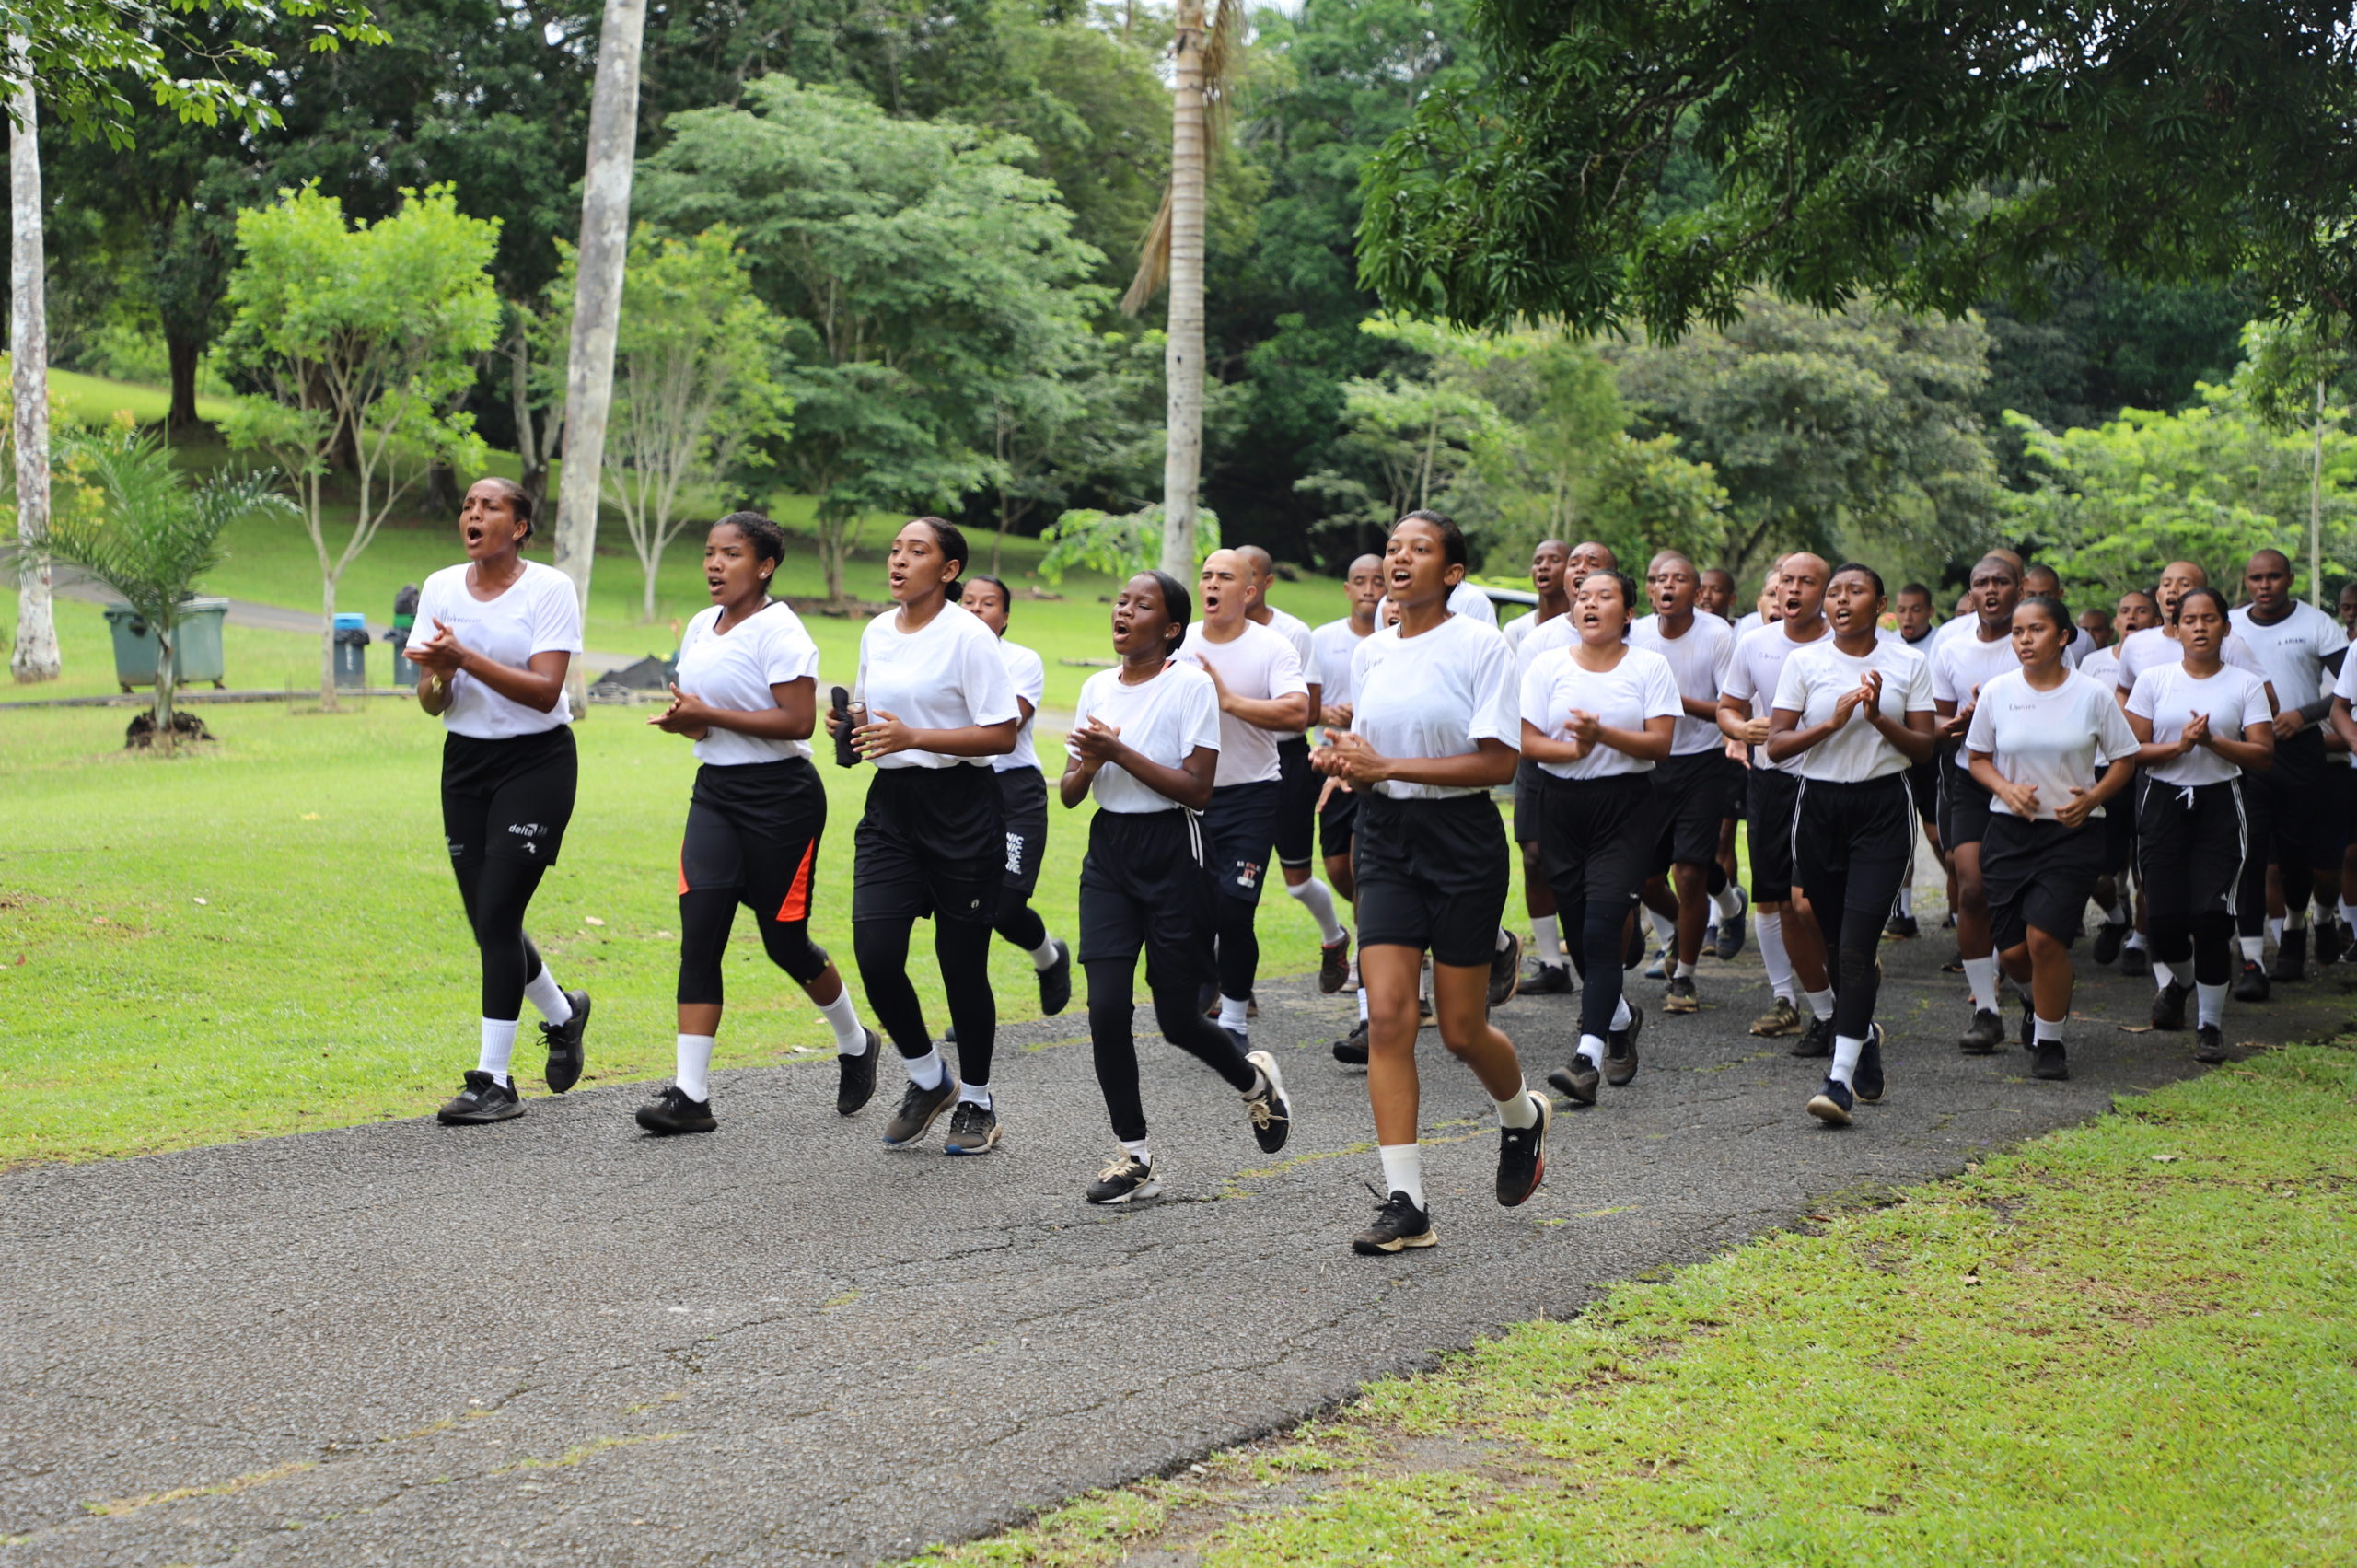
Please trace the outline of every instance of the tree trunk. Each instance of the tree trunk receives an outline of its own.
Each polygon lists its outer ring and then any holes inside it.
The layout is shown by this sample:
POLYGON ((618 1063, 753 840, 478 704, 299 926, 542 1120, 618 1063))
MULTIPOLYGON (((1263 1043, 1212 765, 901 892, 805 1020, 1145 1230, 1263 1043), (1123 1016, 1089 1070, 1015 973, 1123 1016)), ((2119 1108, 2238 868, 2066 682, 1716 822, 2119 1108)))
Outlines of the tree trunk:
POLYGON ((1206 135, 1203 94, 1203 54, 1206 39, 1203 0, 1178 0, 1166 363, 1167 428, 1161 568, 1183 582, 1192 580, 1196 571, 1195 533, 1201 472, 1204 357, 1204 213, 1206 135))
POLYGON ((536 418, 529 389, 529 342, 520 325, 510 345, 510 391, 517 433, 521 483, 535 519, 545 519, 549 469, 541 438, 544 429, 553 435, 553 423, 544 428, 536 418))
MULTIPOLYGON (((585 617, 592 570, 619 315, 623 286, 645 0, 606 0, 589 131, 566 392, 566 423, 554 563, 572 579, 585 617)), ((576 716, 586 712, 586 678, 576 658, 567 680, 576 716)))
POLYGON ((643 564, 643 622, 652 624, 656 617, 657 576, 659 552, 654 560, 643 564))
POLYGON ((167 438, 190 431, 201 423, 196 403, 197 377, 204 345, 202 341, 179 339, 167 333, 167 343, 170 402, 166 423, 167 438))
POLYGON ((336 590, 337 587, 335 575, 322 574, 322 635, 321 703, 323 712, 336 712, 338 707, 334 674, 336 590))
MULTIPOLYGON (((18 621, 11 661, 12 675, 19 684, 57 679, 62 669, 52 594, 52 565, 44 548, 51 504, 43 216, 34 91, 29 84, 15 96, 9 164, 12 215, 11 351, 13 355, 14 438, 20 554, 18 571, 18 621)), ((24 37, 11 34, 7 45, 18 72, 29 71, 24 37)))
POLYGON ((2316 388, 2316 411, 2313 434, 2311 513, 2309 534, 2309 564, 2312 606, 2321 609, 2321 527, 2323 447, 2326 388, 2320 379, 2316 388))
POLYGON ((166 755, 171 754, 176 745, 176 735, 174 731, 175 656, 177 627, 156 624, 155 629, 159 651, 151 709, 151 721, 155 728, 150 746, 166 755))

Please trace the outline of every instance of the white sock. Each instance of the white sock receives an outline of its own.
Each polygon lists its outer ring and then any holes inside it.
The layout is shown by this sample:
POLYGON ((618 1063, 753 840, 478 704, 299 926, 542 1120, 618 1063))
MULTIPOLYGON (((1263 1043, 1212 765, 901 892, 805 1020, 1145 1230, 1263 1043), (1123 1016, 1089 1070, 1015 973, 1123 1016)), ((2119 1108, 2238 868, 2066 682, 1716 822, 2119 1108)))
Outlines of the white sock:
POLYGON ((481 1020, 481 1040, 478 1070, 490 1074, 499 1084, 511 1086, 509 1073, 514 1042, 518 1026, 518 1019, 497 1020, 485 1017, 481 1020))
POLYGON ((1620 1030, 1628 1028, 1632 1018, 1631 1008, 1625 992, 1617 1003, 1614 1014, 1609 1026, 1613 1030, 1620 1030))
POLYGON ((839 1054, 853 1056, 865 1054, 868 1048, 868 1036, 856 1013, 848 986, 844 984, 834 1002, 819 1005, 824 1018, 833 1031, 839 1054))
POLYGON ((1356 993, 1358 1020, 1363 1023, 1368 1021, 1368 1007, 1365 989, 1360 987, 1356 993))
POLYGON ((701 1104, 710 1100, 709 1076, 711 1062, 715 1044, 715 1036, 680 1033, 677 1036, 675 1082, 681 1093, 701 1104))
POLYGON ((525 996, 549 1024, 561 1026, 570 1020, 573 1008, 552 973, 544 964, 539 974, 525 985, 525 996))
POLYGON ((2197 1003, 2198 1026, 2216 1026, 2222 1023, 2223 1010, 2229 989, 2225 984, 2212 985, 2197 983, 2195 989, 2197 1003))
POLYGON ((1220 1028, 1240 1033, 1247 1032, 1248 1000, 1230 998, 1224 993, 1220 997, 1220 1009, 1217 1022, 1220 1028))
POLYGON ((2263 956, 2265 938, 2261 936, 2239 936, 2238 941, 2243 959, 2248 963, 2258 963, 2263 956))
POLYGON ((1134 1141, 1121 1140, 1120 1146, 1141 1164, 1151 1166, 1152 1156, 1146 1140, 1134 1141))
POLYGON ((2149 951, 2149 946, 2145 934, 2139 932, 2131 934, 2123 942, 2123 950, 2149 951))
POLYGON ((1308 910, 1318 925, 1324 944, 1329 947, 1342 940, 1346 934, 1337 919, 1331 889, 1320 879, 1313 876, 1306 881, 1287 888, 1288 894, 1308 910))
POLYGON ((2034 1015, 2034 1040, 2040 1042, 2051 1041, 2059 1043, 2061 1038, 2062 1021, 2047 1019, 2034 1015))
POLYGON ((1508 950, 1513 942, 1513 937, 1502 925, 1495 934, 1494 951, 1503 952, 1508 950))
POLYGON ((1673 979, 1692 979, 1696 972, 1696 967, 1694 963, 1679 960, 1674 966, 1673 979))
POLYGON ((2308 912, 2305 905, 2298 909, 2293 910, 2280 925, 2278 935, 2283 930, 2297 932, 2305 932, 2308 927, 2308 912))
POLYGON ((1431 993, 1432 973, 1428 959, 1422 967, 1419 973, 1418 996, 1420 1002, 1430 1000, 1431 993))
POLYGON ((1567 961, 1562 948, 1558 915, 1532 916, 1534 945, 1538 962, 1551 967, 1561 967, 1567 961))
POLYGON ((2126 899, 2122 899, 2107 908, 2103 908, 2104 923, 2110 925, 2124 925, 2130 923, 2131 917, 2126 899))
POLYGON ((1901 889, 1898 894, 1897 902, 1898 912, 1903 916, 1911 917, 1913 912, 1912 904, 1912 887, 1901 889))
POLYGON ((2339 911, 2343 923, 2350 925, 2353 928, 2357 928, 2357 906, 2344 900, 2339 903, 2339 911))
POLYGON ((920 1057, 904 1059, 904 1065, 911 1081, 920 1088, 929 1090, 938 1087, 943 1081, 947 1068, 937 1048, 920 1057))
POLYGON ((1591 1063, 1600 1068, 1605 1056, 1606 1045, 1604 1040, 1595 1035, 1583 1035, 1576 1048, 1577 1053, 1588 1059, 1591 1063))
POLYGON ((1054 967, 1059 956, 1060 945, 1051 934, 1045 936, 1040 947, 1030 950, 1029 954, 1037 971, 1043 972, 1054 967))
POLYGON ((1655 935, 1662 945, 1666 946, 1676 939, 1676 921, 1648 908, 1646 913, 1655 935))
POLYGON ((1862 1055, 1864 1041, 1858 1038, 1836 1036, 1832 1059, 1828 1074, 1830 1079, 1846 1086, 1852 1084, 1854 1072, 1862 1055))
POLYGON ((1709 896, 1713 907, 1721 921, 1733 920, 1740 912, 1741 908, 1736 886, 1731 882, 1717 894, 1709 896))
MULTIPOLYGON (((2287 923, 2285 918, 2270 916, 2265 922, 2267 939, 2272 941, 2280 947, 2287 923)), ((2247 953, 2248 949, 2248 939, 2245 939, 2247 953)))
POLYGON ((2172 984, 2186 988, 2193 983, 2193 971, 2191 961, 2188 959, 2170 964, 2155 960, 2152 968, 2157 990, 2172 984))
POLYGON ((1788 1001, 1797 1001, 1798 992, 1782 929, 1782 911, 1756 915, 1755 932, 1768 981, 1774 994, 1788 1001))
POLYGON ((988 1084, 961 1083, 958 1098, 960 1101, 978 1105, 989 1109, 994 1105, 988 1084))
POLYGON ((1993 955, 1977 958, 1963 958, 1964 969, 1976 1011, 1997 1012, 2000 1006, 2000 994, 1998 985, 1998 961, 1993 955))
POLYGON ((1420 1144, 1412 1143, 1405 1145, 1385 1144, 1377 1146, 1387 1191, 1404 1192, 1420 1210, 1426 1206, 1422 1179, 1420 1144))
POLYGON ((1514 1094, 1506 1099, 1493 1100, 1503 1127, 1510 1129, 1523 1129, 1536 1125, 1538 1120, 1538 1107, 1525 1086, 1518 1086, 1514 1094))
POLYGON ((1813 1015, 1819 1020, 1831 1018, 1834 1009, 1834 993, 1831 987, 1819 991, 1812 991, 1805 993, 1807 1002, 1813 1015))

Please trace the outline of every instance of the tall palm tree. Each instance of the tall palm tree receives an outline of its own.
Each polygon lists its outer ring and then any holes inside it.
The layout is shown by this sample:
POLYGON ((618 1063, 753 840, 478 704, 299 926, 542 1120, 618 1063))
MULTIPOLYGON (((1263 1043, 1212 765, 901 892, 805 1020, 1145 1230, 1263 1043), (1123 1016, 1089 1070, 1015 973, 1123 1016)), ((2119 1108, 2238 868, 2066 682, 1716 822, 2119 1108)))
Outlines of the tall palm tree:
POLYGON ((50 506, 47 352, 45 312, 43 221, 35 97, 29 70, 26 38, 12 34, 6 42, 22 86, 8 106, 12 125, 10 154, 12 278, 10 338, 13 361, 13 437, 18 552, 18 621, 11 661, 12 675, 20 684, 57 679, 63 667, 54 625, 51 563, 45 549, 50 506))

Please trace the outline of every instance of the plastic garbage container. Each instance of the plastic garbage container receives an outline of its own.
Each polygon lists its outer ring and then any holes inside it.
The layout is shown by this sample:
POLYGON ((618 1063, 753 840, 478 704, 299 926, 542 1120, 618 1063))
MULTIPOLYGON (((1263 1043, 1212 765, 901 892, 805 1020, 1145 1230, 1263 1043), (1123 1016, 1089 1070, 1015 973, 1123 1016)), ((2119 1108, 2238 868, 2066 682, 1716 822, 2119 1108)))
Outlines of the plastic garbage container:
POLYGON ((418 668, 406 658, 402 651, 414 626, 416 610, 421 596, 421 589, 414 584, 404 586, 397 592, 389 636, 394 686, 405 688, 414 687, 419 678, 418 668))
MULTIPOLYGON (((174 665, 176 679, 181 685, 209 680, 217 690, 223 686, 226 673, 222 630, 230 601, 218 598, 193 598, 183 601, 175 636, 174 665)), ((136 610, 128 605, 113 604, 101 607, 110 630, 119 683, 123 691, 154 684, 159 650, 153 631, 136 610)))
POLYGON ((340 613, 334 616, 333 645, 333 679, 338 690, 360 690, 366 688, 366 667, 365 651, 371 642, 363 615, 340 613))

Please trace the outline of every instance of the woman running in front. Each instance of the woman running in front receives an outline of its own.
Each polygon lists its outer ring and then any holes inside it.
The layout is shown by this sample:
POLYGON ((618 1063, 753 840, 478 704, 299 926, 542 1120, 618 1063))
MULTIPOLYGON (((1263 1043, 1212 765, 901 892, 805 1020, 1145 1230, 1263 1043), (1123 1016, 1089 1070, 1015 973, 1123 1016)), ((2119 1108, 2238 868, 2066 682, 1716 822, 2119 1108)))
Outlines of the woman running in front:
POLYGON ((956 601, 969 551, 960 529, 936 517, 920 517, 901 527, 887 559, 888 592, 898 608, 876 617, 863 632, 853 712, 829 724, 877 768, 854 839, 853 950, 871 1010, 903 1059, 910 1086, 882 1137, 888 1145, 913 1143, 955 1102, 945 1153, 974 1156, 994 1148, 1001 1132, 989 1084, 997 1020, 987 958, 1005 853, 1002 801, 988 760, 1009 752, 1020 727, 1020 713, 993 633, 956 601), (907 969, 913 922, 929 914, 963 1077, 950 1071, 933 1041, 907 969))
POLYGON ((1880 975, 1876 954, 1883 928, 1911 873, 1916 824, 1905 771, 1933 753, 1936 721, 1927 661, 1897 638, 1883 642, 1876 634, 1887 599, 1882 580, 1873 569, 1851 563, 1835 570, 1825 591, 1824 612, 1832 636, 1794 651, 1779 676, 1766 750, 1771 761, 1800 755, 1802 783, 1793 826, 1794 882, 1812 904, 1829 955, 1835 999, 1833 1059, 1823 1088, 1806 1103, 1807 1112, 1834 1126, 1850 1125, 1854 1101, 1877 1102, 1883 1096, 1882 1032, 1874 1020, 1880 975))
POLYGON ((2014 612, 2012 640, 2022 668, 1993 677, 1982 686, 1964 744, 1968 768, 1992 801, 1980 858, 1996 951, 2008 977, 2030 989, 2022 1042, 2033 1052, 2033 1075, 2057 1081, 2070 1076, 2061 1032, 2074 989, 2071 950, 2098 877, 2110 868, 2113 840, 2109 816, 2134 772, 2139 744, 2106 679, 2071 668, 2063 658, 2074 631, 2062 601, 2044 594, 2022 600, 2014 612))
POLYGON ((1014 750, 991 760, 1004 821, 1004 855, 999 898, 993 923, 995 934, 1027 954, 1037 972, 1040 1009, 1045 1016, 1062 1013, 1072 993, 1072 951, 1066 943, 1050 935, 1040 915, 1028 901, 1036 889, 1048 829, 1047 790, 1032 734, 1038 707, 1044 695, 1044 665, 1039 654, 1005 637, 1011 616, 1011 594, 1004 580, 981 574, 964 581, 960 603, 995 634, 1022 720, 1014 750))
POLYGON ((1627 644, 1636 595, 1633 581, 1616 570, 1593 572, 1574 587, 1569 616, 1578 640, 1538 656, 1522 679, 1519 694, 1522 752, 1542 773, 1536 795, 1538 855, 1582 980, 1580 1038, 1571 1064, 1550 1073, 1549 1083, 1580 1105, 1596 1104, 1599 1077, 1622 1087, 1635 1076, 1642 1013, 1625 999, 1622 983, 1624 934, 1661 836, 1660 809, 1654 794, 1654 769, 1669 755, 1683 706, 1676 673, 1663 655, 1627 644))
POLYGON ((518 484, 487 477, 469 489, 459 524, 468 561, 427 577, 404 655, 421 669, 417 701, 447 727, 441 788, 445 839, 481 960, 481 1031, 478 1066, 436 1114, 445 1124, 479 1124, 508 1120, 525 1113, 509 1072, 522 1004, 528 997, 542 1016, 548 1088, 563 1095, 581 1078, 590 1000, 586 992, 562 989, 522 927, 540 879, 555 863, 576 796, 577 760, 564 686, 571 656, 582 651, 580 608, 572 582, 551 566, 523 560, 519 551, 533 532, 529 498, 518 484))
POLYGON ((2181 662, 2145 668, 2127 700, 2127 721, 2141 744, 2138 797, 2138 881, 2145 898, 2157 993, 2151 1016, 2154 1028, 2182 1030, 2189 991, 2198 998, 2196 1060, 2226 1061, 2222 1016, 2235 966, 2235 901, 2248 846, 2243 778, 2272 765, 2274 735, 2272 708, 2264 680, 2223 660, 2230 621, 2224 598, 2207 586, 2184 588, 2171 610, 2174 640, 2183 651, 2181 662))
POLYGON ((1086 1191, 1089 1203, 1112 1205, 1156 1197, 1163 1185, 1148 1144, 1132 1024, 1134 972, 1143 948, 1158 1026, 1167 1040, 1202 1060, 1241 1094, 1260 1150, 1275 1154, 1290 1134, 1290 1107, 1277 1063, 1265 1050, 1248 1053, 1197 1005, 1198 989, 1213 975, 1213 889, 1196 816, 1209 801, 1216 771, 1220 731, 1217 687, 1199 667, 1174 659, 1191 615, 1191 598, 1176 579, 1155 570, 1132 575, 1115 599, 1110 621, 1118 668, 1095 673, 1083 685, 1067 746, 1070 758, 1058 789, 1068 809, 1093 795, 1097 802, 1080 877, 1080 926, 1096 1072, 1122 1152, 1086 1191))
POLYGON ((1395 633, 1363 640, 1353 656, 1354 713, 1349 732, 1329 731, 1314 760, 1321 771, 1348 782, 1361 796, 1354 836, 1362 973, 1369 1005, 1369 1089, 1387 1195, 1353 1249, 1376 1256, 1436 1243, 1421 1168, 1417 1067, 1418 990, 1423 954, 1431 952, 1435 1016, 1445 1046, 1470 1066, 1496 1107, 1503 1125, 1495 1194, 1507 1207, 1523 1203, 1541 1182, 1551 1102, 1527 1088, 1512 1041, 1488 1021, 1489 976, 1510 878, 1506 833, 1487 792, 1515 777, 1520 731, 1512 655, 1494 629, 1449 611, 1447 600, 1467 572, 1466 541, 1453 521, 1427 515, 1401 520, 1388 539, 1385 562, 1388 602, 1399 612, 1395 633))
POLYGON ((694 616, 683 633, 669 707, 648 723, 692 740, 698 762, 679 861, 680 941, 675 1083, 635 1112, 638 1126, 659 1136, 713 1131, 709 1074, 724 1004, 723 960, 737 906, 750 909, 767 955, 819 1005, 834 1036, 839 1060, 838 1111, 848 1116, 865 1106, 875 1086, 877 1037, 863 1026, 834 963, 808 935, 816 856, 828 809, 807 742, 816 724, 819 651, 793 610, 768 598, 769 582, 785 551, 783 530, 758 512, 726 516, 708 531, 703 570, 714 606, 694 616))

